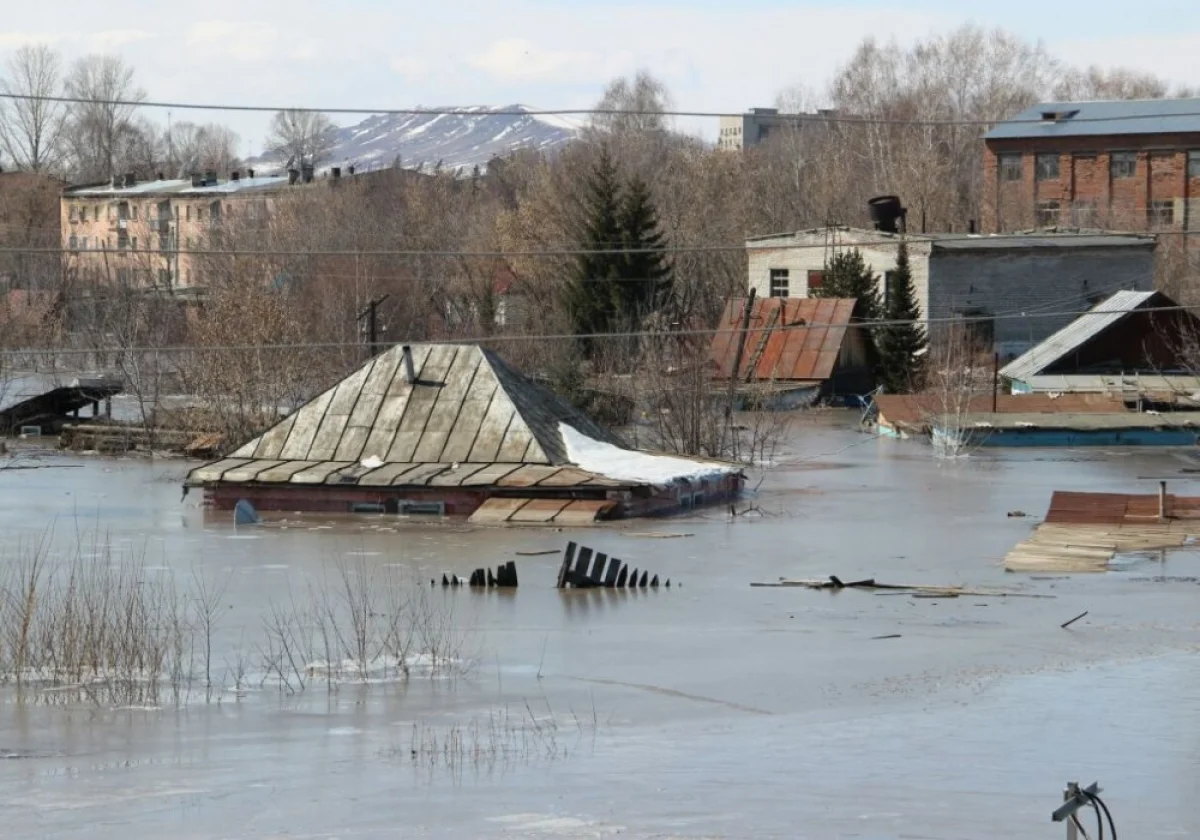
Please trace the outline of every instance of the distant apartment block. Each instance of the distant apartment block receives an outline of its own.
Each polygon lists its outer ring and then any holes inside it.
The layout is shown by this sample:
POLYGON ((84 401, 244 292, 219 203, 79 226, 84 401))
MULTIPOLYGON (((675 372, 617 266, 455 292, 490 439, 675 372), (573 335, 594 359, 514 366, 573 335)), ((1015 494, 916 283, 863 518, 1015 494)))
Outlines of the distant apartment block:
POLYGON ((1069 227, 1135 230, 1200 230, 1200 99, 1041 103, 996 126, 985 135, 981 224, 983 232, 1003 232, 1039 227, 1069 227))
MULTIPOLYGON (((311 166, 281 175, 256 175, 255 170, 234 170, 223 180, 214 170, 187 178, 140 181, 131 175, 117 176, 110 182, 66 188, 60 198, 61 233, 65 272, 82 278, 169 291, 182 291, 204 285, 200 252, 211 246, 228 226, 237 225, 241 233, 268 224, 278 199, 306 186, 336 185, 344 181, 340 167, 332 167, 325 176, 316 181, 311 166)), ((381 176, 391 169, 353 179, 381 176)), ((355 176, 352 166, 347 175, 355 176)))

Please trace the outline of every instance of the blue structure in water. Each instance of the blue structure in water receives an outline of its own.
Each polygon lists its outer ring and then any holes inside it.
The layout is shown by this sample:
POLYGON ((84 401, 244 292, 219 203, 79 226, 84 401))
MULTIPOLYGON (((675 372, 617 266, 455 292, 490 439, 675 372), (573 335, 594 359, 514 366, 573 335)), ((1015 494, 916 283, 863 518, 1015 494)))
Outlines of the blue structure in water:
POLYGON ((240 499, 236 505, 234 511, 235 525, 261 524, 261 518, 252 503, 245 499, 240 499))

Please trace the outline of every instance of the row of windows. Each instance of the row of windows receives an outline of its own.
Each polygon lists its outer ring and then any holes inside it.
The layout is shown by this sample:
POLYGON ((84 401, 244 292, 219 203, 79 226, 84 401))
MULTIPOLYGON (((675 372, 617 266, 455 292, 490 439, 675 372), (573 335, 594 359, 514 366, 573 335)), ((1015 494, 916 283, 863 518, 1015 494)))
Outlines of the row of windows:
MULTIPOLYGON (((1085 227, 1093 227, 1097 219, 1097 206, 1095 201, 1078 201, 1071 203, 1067 209, 1071 218, 1063 218, 1064 209, 1059 201, 1041 201, 1035 205, 1036 224, 1040 227, 1053 227, 1063 223, 1085 227)), ((1157 200, 1149 203, 1146 209, 1148 225, 1153 228, 1175 226, 1177 219, 1176 211, 1177 207, 1175 200, 1157 200)))
MULTIPOLYGON (((182 208, 182 218, 178 207, 173 213, 171 207, 166 203, 158 205, 146 204, 142 210, 145 219, 176 220, 181 218, 191 221, 193 207, 189 205, 182 208)), ((122 202, 107 207, 106 218, 110 220, 115 218, 121 220, 139 220, 139 205, 122 202)), ((206 207, 196 207, 196 220, 204 220, 206 208, 213 219, 220 218, 222 211, 221 201, 214 201, 206 207)), ((74 222, 78 221, 86 222, 90 219, 87 206, 70 205, 69 210, 69 221, 74 222)), ((91 219, 97 222, 100 218, 100 204, 92 206, 91 219)), ((232 215, 231 208, 226 208, 227 214, 232 215)))
POLYGON ((742 126, 733 126, 720 129, 720 134, 724 136, 737 135, 741 135, 743 131, 742 126))
MULTIPOLYGON (((1137 152, 1130 151, 1110 152, 1109 172, 1112 179, 1116 180, 1136 177, 1137 152)), ((1054 153, 1040 153, 1035 155, 1035 177, 1037 181, 1046 181, 1057 180, 1060 176, 1061 155, 1054 153)), ((1022 179, 1023 157, 1022 153, 1002 153, 998 155, 999 176, 1002 181, 1018 181, 1022 179)), ((1187 151, 1187 178, 1200 178, 1200 150, 1187 151)), ((1076 157, 1096 157, 1093 155, 1076 155, 1076 157)))

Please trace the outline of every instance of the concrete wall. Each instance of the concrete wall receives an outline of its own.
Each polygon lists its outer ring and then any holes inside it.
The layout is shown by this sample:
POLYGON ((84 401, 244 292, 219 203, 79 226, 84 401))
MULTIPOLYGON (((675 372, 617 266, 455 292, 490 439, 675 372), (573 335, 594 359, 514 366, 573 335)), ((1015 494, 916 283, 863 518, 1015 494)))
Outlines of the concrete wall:
POLYGON ((1148 246, 1107 248, 1097 247, 1063 249, 935 251, 930 261, 930 317, 943 320, 975 309, 994 316, 1003 314, 1070 313, 1053 317, 1012 317, 993 320, 996 350, 1004 361, 1026 351, 1093 306, 1095 300, 1118 290, 1152 290, 1154 286, 1154 250, 1148 246))

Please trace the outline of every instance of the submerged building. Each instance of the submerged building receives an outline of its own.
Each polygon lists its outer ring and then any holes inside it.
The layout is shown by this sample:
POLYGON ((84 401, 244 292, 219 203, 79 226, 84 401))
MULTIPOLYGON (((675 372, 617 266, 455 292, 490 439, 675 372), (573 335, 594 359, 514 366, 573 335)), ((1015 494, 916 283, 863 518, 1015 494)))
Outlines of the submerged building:
POLYGON ((209 505, 228 510, 245 498, 261 510, 347 512, 470 516, 472 521, 580 525, 603 519, 679 511, 728 498, 741 491, 743 472, 732 465, 630 450, 619 438, 552 393, 522 376, 492 351, 470 345, 418 344, 395 347, 376 357, 228 457, 191 470, 185 485, 203 488, 209 505))

